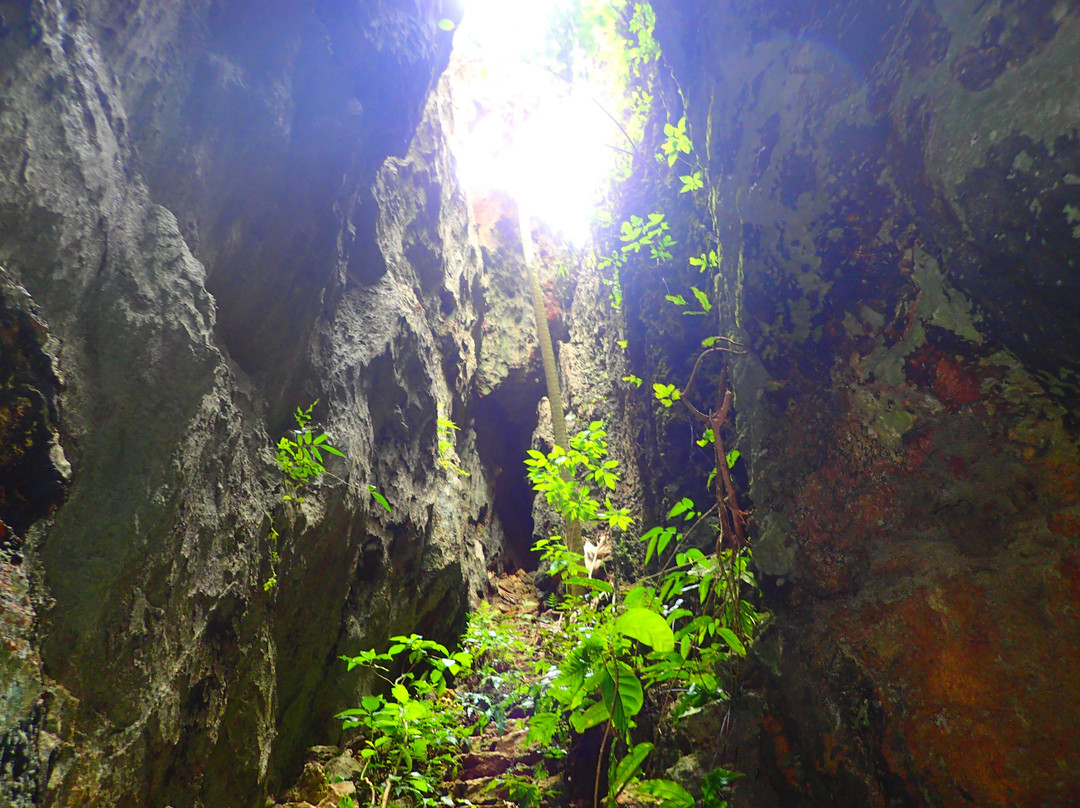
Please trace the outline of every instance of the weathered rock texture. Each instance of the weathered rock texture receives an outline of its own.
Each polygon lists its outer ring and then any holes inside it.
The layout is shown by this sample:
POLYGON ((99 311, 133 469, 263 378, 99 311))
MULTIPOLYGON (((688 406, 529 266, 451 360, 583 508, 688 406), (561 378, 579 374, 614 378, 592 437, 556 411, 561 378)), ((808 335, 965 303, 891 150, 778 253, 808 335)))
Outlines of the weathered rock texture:
POLYGON ((5 805, 232 806, 253 804, 298 766, 304 746, 334 735, 333 716, 363 687, 336 658, 408 630, 443 637, 452 630, 500 538, 470 428, 459 433, 456 462, 472 475, 461 476, 437 462, 436 419, 441 413, 467 426, 485 288, 477 243, 439 123, 449 102, 432 88, 448 57, 451 36, 436 25, 461 10, 436 0, 316 0, 292 3, 0 2, 0 307, 3 542, 0 755, 5 805), (346 454, 299 508, 284 505, 270 446, 291 424, 291 411, 317 399, 316 420, 346 454), (269 589, 271 524, 280 532, 276 586, 269 589), (371 484, 390 500, 386 513, 367 492, 371 484))
MULTIPOLYGON (((311 0, 286 3, 0 0, 0 801, 10 805, 251 806, 298 772, 305 745, 336 739, 333 715, 364 687, 336 659, 405 630, 447 636, 490 565, 515 565, 532 525, 522 515, 506 548, 501 520, 528 498, 518 473, 540 393, 511 224, 482 243, 456 180, 442 127, 450 102, 436 84, 451 42, 436 23, 460 9, 438 0, 311 0), (299 507, 285 505, 270 446, 291 424, 292 409, 317 399, 316 420, 346 454, 299 507), (442 414, 462 424, 451 463, 437 455, 436 419, 442 414), (280 563, 271 564, 271 526, 279 532, 280 563), (368 495, 371 485, 392 502, 389 514, 368 495)), ((776 619, 759 648, 760 715, 737 715, 742 792, 752 805, 1067 806, 1079 791, 1080 503, 1077 228, 1080 218, 1079 14, 1075 2, 658 0, 659 30, 718 204, 710 213, 684 195, 668 203, 683 260, 718 240, 724 248, 720 329, 746 339, 753 352, 733 363, 742 456, 735 471, 755 507, 755 556, 776 619)), ((654 514, 683 492, 698 496, 711 459, 676 408, 652 420, 647 394, 618 384, 629 368, 651 381, 684 382, 699 343, 718 323, 672 313, 663 296, 700 275, 628 266, 623 333, 594 274, 548 292, 567 393, 581 418, 606 417, 637 513, 654 514)), ((640 188, 627 212, 657 209, 640 188)), ((697 395, 715 396, 711 371, 697 395)))
MULTIPOLYGON (((732 292, 720 328, 744 336, 753 353, 734 362, 740 439, 755 513, 755 556, 776 619, 759 654, 767 661, 766 704, 757 739, 742 748, 747 805, 1067 806, 1080 794, 1079 683, 1080 456, 1076 446, 1080 183, 1080 13, 1075 2, 897 2, 656 2, 662 45, 686 96, 689 126, 719 200, 716 225, 684 233, 691 255, 715 234, 725 250, 721 284, 732 292)), ((667 349, 673 375, 685 374, 694 353, 667 349)))

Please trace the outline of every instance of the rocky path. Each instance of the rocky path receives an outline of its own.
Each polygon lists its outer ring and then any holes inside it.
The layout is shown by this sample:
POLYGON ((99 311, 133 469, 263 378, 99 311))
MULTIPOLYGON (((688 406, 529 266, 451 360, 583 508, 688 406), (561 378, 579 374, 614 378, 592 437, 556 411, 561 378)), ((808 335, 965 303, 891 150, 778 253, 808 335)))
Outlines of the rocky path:
MULTIPOLYGON (((540 613, 540 601, 531 573, 520 572, 492 580, 492 591, 483 624, 498 647, 477 660, 476 672, 457 684, 455 694, 466 706, 466 720, 473 723, 474 733, 458 761, 457 773, 453 780, 442 784, 441 794, 433 795, 431 805, 520 806, 527 808, 568 803, 562 798, 565 761, 544 756, 539 748, 526 744, 526 723, 531 704, 528 692, 551 663, 547 657, 553 634, 561 629, 561 615, 557 612, 540 613)), ((277 801, 268 798, 267 808, 352 808, 358 806, 385 807, 396 803, 364 777, 364 765, 350 748, 319 746, 311 748, 308 762, 296 784, 277 801)))

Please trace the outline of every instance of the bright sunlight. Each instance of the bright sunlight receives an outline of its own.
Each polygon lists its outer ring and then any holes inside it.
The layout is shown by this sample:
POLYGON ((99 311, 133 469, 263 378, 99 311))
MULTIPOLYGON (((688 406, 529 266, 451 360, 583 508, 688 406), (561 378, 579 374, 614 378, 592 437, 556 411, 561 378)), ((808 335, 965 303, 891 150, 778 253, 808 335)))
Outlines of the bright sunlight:
POLYGON ((567 70, 568 57, 549 36, 550 24, 561 11, 565 17, 572 0, 466 0, 464 19, 456 35, 451 72, 455 79, 457 153, 461 180, 470 193, 479 195, 501 190, 524 202, 534 216, 579 246, 588 239, 590 220, 613 168, 623 135, 612 117, 618 106, 615 95, 621 91, 617 78, 594 65, 590 70, 567 70))

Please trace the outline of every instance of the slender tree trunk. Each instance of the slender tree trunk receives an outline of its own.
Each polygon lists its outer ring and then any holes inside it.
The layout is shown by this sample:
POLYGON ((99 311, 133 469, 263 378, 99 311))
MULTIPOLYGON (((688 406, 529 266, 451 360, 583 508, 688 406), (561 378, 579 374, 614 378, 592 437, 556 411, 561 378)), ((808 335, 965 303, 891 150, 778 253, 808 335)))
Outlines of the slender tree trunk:
MULTIPOLYGON (((518 203, 519 221, 523 250, 530 286, 537 334, 553 426, 555 444, 565 451, 569 451, 569 441, 565 418, 565 411, 559 383, 553 348, 539 276, 531 231, 529 212, 519 196, 518 203)), ((567 521, 565 541, 567 549, 580 554, 583 550, 580 525, 577 520, 567 521)), ((563 472, 564 479, 568 477, 568 472, 564 467, 563 472)))

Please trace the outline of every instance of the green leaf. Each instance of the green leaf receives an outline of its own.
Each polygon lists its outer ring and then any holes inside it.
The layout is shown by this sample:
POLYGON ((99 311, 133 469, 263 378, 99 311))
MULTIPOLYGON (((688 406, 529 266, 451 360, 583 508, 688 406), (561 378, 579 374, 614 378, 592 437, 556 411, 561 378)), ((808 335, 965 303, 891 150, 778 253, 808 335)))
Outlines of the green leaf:
POLYGON ((439 20, 437 24, 440 29, 444 31, 451 31, 456 28, 456 24, 452 20, 445 18, 439 20))
POLYGON ((630 727, 630 719, 639 713, 644 703, 643 687, 631 668, 627 663, 619 661, 615 666, 606 665, 601 676, 599 685, 603 701, 609 713, 613 726, 621 732, 627 732, 630 727))
POLYGON ((416 721, 430 717, 432 713, 429 703, 424 701, 411 701, 404 705, 401 713, 403 718, 410 721, 416 721))
POLYGON ((369 712, 358 708, 349 708, 351 709, 344 710, 336 714, 334 718, 341 718, 350 716, 365 715, 369 712))
POLYGON ((407 689, 402 683, 396 683, 392 688, 391 692, 397 702, 401 704, 406 704, 412 699, 407 689))
POLYGON ((693 808, 695 804, 694 798, 681 786, 671 780, 658 779, 646 781, 640 784, 641 790, 659 800, 662 808, 693 808))
POLYGON ((737 636, 731 629, 725 627, 721 627, 717 630, 720 635, 734 652, 740 656, 746 656, 746 649, 744 645, 737 636))
POLYGON ((732 468, 741 456, 739 450, 733 450, 728 452, 726 456, 726 461, 729 468, 732 468))
POLYGON ((628 784, 638 772, 645 760, 654 748, 652 743, 645 742, 635 745, 617 765, 614 778, 609 786, 609 797, 613 799, 617 798, 628 784))
POLYGON ((579 710, 571 714, 569 719, 572 726, 577 733, 582 734, 588 729, 601 723, 610 717, 610 711, 608 705, 602 700, 594 703, 584 710, 579 710))
POLYGON ((386 497, 376 489, 374 485, 369 485, 368 489, 374 499, 389 512, 393 511, 386 497))
POLYGON ((703 604, 707 601, 713 576, 711 575, 704 575, 699 582, 699 596, 700 600, 703 604))
POLYGON ((688 305, 688 302, 683 295, 672 295, 668 294, 670 295, 665 295, 665 299, 669 301, 678 306, 684 306, 688 305))
POLYGON ((525 744, 536 742, 543 746, 549 746, 558 729, 560 715, 550 712, 535 713, 529 721, 529 728, 525 744))
POLYGON ((697 190, 703 188, 703 182, 700 170, 691 174, 683 175, 679 177, 683 184, 680 193, 684 193, 697 190))
POLYGON ((622 634, 637 640, 659 652, 666 652, 674 649, 674 636, 671 628, 661 615, 649 609, 639 607, 629 609, 618 617, 615 621, 615 629, 622 634))
POLYGON ((667 516, 668 519, 672 519, 687 512, 692 510, 694 507, 694 502, 687 497, 684 497, 672 507, 667 516))
POLYGON ((582 660, 572 656, 567 662, 561 665, 560 675, 552 682, 551 686, 554 696, 565 703, 572 704, 580 694, 584 686, 586 667, 582 660))
POLYGON ((703 291, 691 285, 691 290, 705 312, 709 312, 712 308, 712 304, 707 294, 703 291))
POLYGON ((676 534, 675 530, 672 528, 668 528, 663 531, 657 546, 657 555, 662 554, 666 549, 676 534))
POLYGON ((568 586, 579 586, 596 590, 609 594, 613 593, 613 585, 604 580, 578 577, 572 577, 563 580, 563 583, 568 586))
POLYGON ((704 348, 708 348, 713 347, 717 340, 717 336, 712 336, 702 340, 701 345, 704 348))
POLYGON ((744 776, 742 773, 721 768, 716 768, 705 776, 703 785, 707 788, 713 790, 728 786, 737 779, 744 776))

